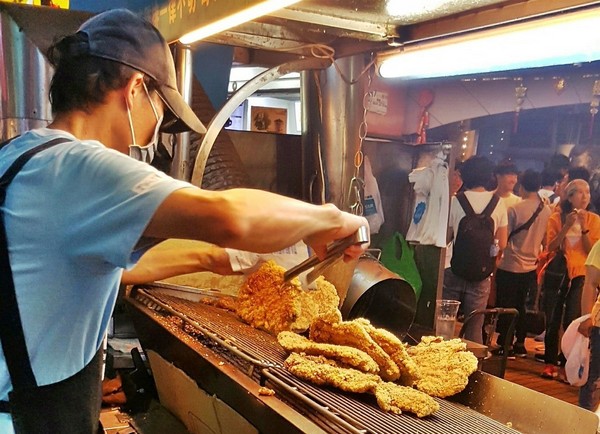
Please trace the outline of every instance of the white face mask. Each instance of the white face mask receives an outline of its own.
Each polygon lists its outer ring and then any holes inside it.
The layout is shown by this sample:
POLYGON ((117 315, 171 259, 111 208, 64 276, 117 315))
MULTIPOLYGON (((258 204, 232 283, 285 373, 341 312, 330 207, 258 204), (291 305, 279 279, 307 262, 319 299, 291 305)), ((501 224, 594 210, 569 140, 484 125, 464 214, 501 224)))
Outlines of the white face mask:
POLYGON ((129 145, 129 156, 135 159, 149 164, 153 159, 156 151, 160 136, 160 128, 163 120, 163 116, 159 116, 145 84, 144 82, 143 86, 154 114, 157 121, 154 133, 149 143, 142 146, 136 143, 135 135, 130 110, 127 104, 127 108, 133 144, 129 145))

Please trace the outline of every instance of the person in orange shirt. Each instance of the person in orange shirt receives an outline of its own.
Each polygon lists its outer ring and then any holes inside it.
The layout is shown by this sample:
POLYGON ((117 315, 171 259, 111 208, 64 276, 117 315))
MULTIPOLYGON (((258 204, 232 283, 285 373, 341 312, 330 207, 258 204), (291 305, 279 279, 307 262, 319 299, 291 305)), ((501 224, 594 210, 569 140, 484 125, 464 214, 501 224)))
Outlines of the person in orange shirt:
MULTIPOLYGON (((568 183, 565 189, 565 196, 560 205, 550 217, 548 224, 546 236, 549 252, 562 249, 566 257, 567 269, 567 277, 556 294, 546 294, 546 301, 553 305, 551 318, 547 319, 545 342, 545 361, 546 365, 541 375, 546 378, 557 378, 559 371, 559 334, 561 323, 565 330, 571 322, 581 315, 581 297, 585 274, 585 262, 589 252, 596 241, 600 239, 600 216, 588 210, 591 198, 589 185, 585 180, 577 179, 568 183)), ((564 357, 560 357, 562 366, 564 364, 564 357)))

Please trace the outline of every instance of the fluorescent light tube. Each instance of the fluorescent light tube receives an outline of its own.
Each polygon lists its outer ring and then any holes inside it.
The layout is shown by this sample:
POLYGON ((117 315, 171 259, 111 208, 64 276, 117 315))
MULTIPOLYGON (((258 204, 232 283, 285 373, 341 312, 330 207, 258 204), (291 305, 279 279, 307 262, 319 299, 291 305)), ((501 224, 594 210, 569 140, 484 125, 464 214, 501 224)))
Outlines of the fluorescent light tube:
POLYGON ((430 78, 477 73, 595 61, 600 59, 600 8, 554 16, 446 38, 420 44, 408 45, 400 52, 390 53, 381 53, 378 60, 379 72, 382 77, 421 78, 430 78))
POLYGON ((191 44, 212 35, 217 34, 231 28, 254 19, 261 16, 266 15, 274 11, 296 3, 301 0, 266 0, 222 19, 201 27, 182 36, 179 41, 183 44, 191 44))

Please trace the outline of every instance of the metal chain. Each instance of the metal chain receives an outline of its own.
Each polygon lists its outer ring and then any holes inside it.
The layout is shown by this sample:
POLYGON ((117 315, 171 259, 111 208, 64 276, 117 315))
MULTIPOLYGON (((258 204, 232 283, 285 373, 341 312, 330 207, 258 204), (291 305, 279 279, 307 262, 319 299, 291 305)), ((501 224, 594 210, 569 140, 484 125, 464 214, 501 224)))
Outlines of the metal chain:
POLYGON ((373 70, 372 66, 373 62, 371 62, 369 67, 367 88, 363 96, 363 116, 358 133, 359 139, 354 157, 354 172, 350 182, 348 194, 348 203, 352 203, 349 207, 351 212, 356 215, 363 215, 364 210, 362 198, 362 194, 365 182, 360 176, 360 172, 364 159, 364 155, 362 149, 363 143, 368 133, 367 113, 371 96, 370 90, 373 77, 373 70), (353 202, 351 200, 353 197, 353 202))

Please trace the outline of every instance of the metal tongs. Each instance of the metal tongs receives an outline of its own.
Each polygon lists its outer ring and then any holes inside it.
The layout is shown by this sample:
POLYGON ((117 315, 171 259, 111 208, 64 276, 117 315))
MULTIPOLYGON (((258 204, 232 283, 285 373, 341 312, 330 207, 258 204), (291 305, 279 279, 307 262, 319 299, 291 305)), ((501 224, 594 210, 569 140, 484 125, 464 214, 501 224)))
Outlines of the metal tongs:
POLYGON ((307 276, 307 285, 312 282, 322 273, 320 272, 342 257, 344 251, 349 247, 353 245, 361 245, 370 241, 368 226, 361 226, 355 233, 345 238, 335 241, 328 246, 325 257, 321 259, 314 255, 297 265, 291 268, 284 273, 284 282, 287 282, 308 270, 315 268, 307 276))

